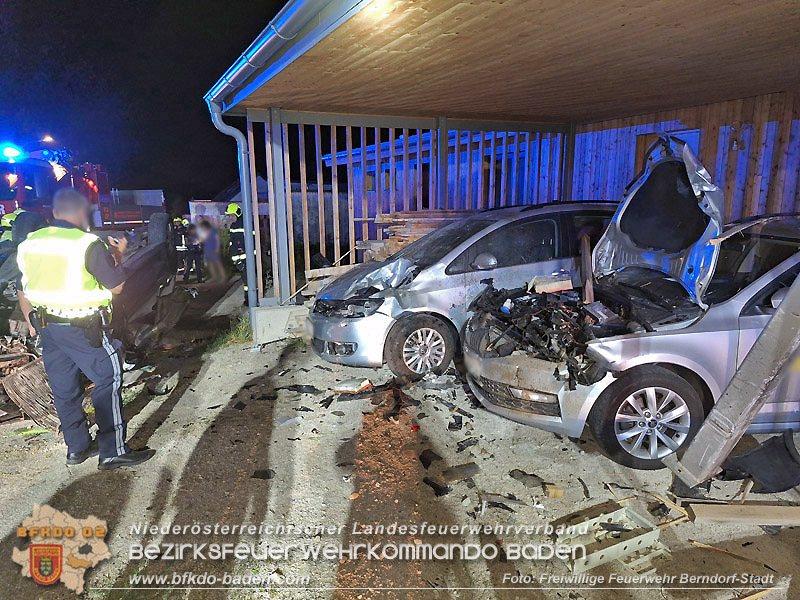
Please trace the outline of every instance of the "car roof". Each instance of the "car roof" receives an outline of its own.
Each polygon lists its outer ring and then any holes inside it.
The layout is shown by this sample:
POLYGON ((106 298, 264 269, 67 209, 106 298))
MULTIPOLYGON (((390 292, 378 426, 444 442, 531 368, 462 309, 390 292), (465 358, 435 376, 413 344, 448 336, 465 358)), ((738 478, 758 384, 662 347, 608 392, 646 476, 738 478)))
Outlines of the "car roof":
POLYGON ((490 218, 498 220, 512 220, 537 214, 555 214, 565 212, 577 212, 583 210, 599 210, 608 211, 611 215, 616 209, 619 203, 604 201, 567 201, 563 202, 556 202, 508 207, 499 207, 482 210, 469 218, 480 219, 490 218))
POLYGON ((727 232, 735 229, 745 232, 756 232, 760 236, 774 236, 784 238, 800 240, 800 213, 780 213, 776 214, 766 214, 735 221, 726 225, 723 235, 727 232))

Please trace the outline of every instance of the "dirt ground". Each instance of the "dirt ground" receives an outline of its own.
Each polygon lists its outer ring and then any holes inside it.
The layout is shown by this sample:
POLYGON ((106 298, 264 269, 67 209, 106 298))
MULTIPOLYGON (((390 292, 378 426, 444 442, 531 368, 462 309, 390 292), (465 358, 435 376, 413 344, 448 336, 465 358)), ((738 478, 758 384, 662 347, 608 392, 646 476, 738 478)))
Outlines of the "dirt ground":
MULTIPOLYGON (((48 504, 79 518, 93 515, 108 521, 111 557, 86 573, 86 598, 317 598, 321 599, 424 598, 570 599, 741 598, 761 587, 780 587, 765 598, 800 598, 800 589, 794 579, 800 557, 798 528, 766 532, 761 527, 698 525, 686 522, 662 529, 660 539, 672 554, 657 569, 658 575, 745 574, 775 576, 772 585, 705 585, 715 589, 666 589, 703 587, 703 583, 666 585, 539 583, 540 575, 566 576, 570 573, 562 560, 508 559, 504 549, 516 543, 547 543, 548 535, 512 532, 503 536, 467 529, 465 533, 367 532, 375 524, 454 526, 538 526, 615 498, 605 484, 614 484, 620 498, 650 491, 665 496, 673 482, 669 471, 641 472, 621 467, 603 457, 587 432, 581 440, 570 440, 499 418, 476 406, 456 374, 447 389, 427 389, 422 385, 380 388, 380 393, 346 397, 333 393, 338 381, 362 376, 378 387, 393 380, 389 370, 352 369, 324 363, 301 340, 284 340, 253 350, 250 344, 233 345, 211 352, 205 348, 239 312, 240 291, 200 287, 200 294, 165 348, 149 357, 155 371, 168 379, 169 394, 153 396, 142 383, 125 389, 130 446, 156 448, 156 457, 138 468, 99 472, 93 459, 70 469, 63 464, 65 447, 54 433, 25 434, 31 421, 0 424, 0 600, 75 597, 60 584, 45 588, 20 575, 10 550, 28 545, 16 537, 16 528, 36 504, 48 504), (129 560, 131 544, 176 543, 247 543, 259 548, 278 543, 382 544, 480 544, 497 551, 497 558, 470 560, 267 559, 129 560), (293 525, 312 529, 293 533, 210 535, 139 533, 131 529, 139 525, 293 525), (131 577, 186 573, 265 577, 271 581, 260 587, 133 584, 131 577), (437 497, 434 489, 443 469, 472 462, 480 469, 470 478, 448 483, 449 491, 437 497), (516 468, 564 488, 562 498, 547 497, 539 484, 510 477, 516 468), (461 429, 455 425, 452 409, 445 402, 463 411, 461 429), (533 583, 511 583, 514 575, 533 576, 533 583), (730 554, 694 546, 690 539, 713 546, 730 554), (484 502, 491 494, 507 496, 507 501, 484 502), (419 456, 439 455, 425 467, 419 456)), ((714 481, 709 495, 723 499, 733 497, 740 484, 714 481)), ((645 515, 660 503, 642 494, 625 505, 645 515)), ((617 561, 590 570, 587 575, 633 574, 617 561)), ((797 491, 764 499, 798 502, 797 491)), ((125 375, 128 383, 140 372, 125 375)))

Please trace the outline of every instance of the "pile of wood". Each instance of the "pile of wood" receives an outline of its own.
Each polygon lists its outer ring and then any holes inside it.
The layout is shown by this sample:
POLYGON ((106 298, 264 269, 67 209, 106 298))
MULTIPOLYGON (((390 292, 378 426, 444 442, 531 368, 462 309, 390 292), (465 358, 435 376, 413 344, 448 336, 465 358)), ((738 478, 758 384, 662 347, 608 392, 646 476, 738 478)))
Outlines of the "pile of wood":
POLYGON ((356 242, 356 248, 364 251, 364 260, 383 260, 415 241, 441 227, 474 214, 476 210, 426 210, 422 211, 407 211, 377 216, 375 220, 376 225, 382 228, 384 235, 382 240, 364 240, 356 242))

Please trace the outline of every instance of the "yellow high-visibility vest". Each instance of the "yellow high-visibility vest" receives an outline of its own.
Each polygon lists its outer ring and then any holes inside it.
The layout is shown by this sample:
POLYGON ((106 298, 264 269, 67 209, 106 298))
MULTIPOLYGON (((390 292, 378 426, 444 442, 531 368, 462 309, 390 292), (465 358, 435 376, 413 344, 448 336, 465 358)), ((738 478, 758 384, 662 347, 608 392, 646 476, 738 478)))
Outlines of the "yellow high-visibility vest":
POLYGON ((24 294, 34 307, 45 307, 48 313, 64 318, 78 318, 90 315, 101 307, 111 305, 112 293, 101 285, 88 271, 85 266, 87 249, 100 239, 96 236, 78 229, 49 226, 31 233, 18 247, 17 260, 22 276, 22 283, 24 294))
POLYGON ((0 228, 5 229, 0 236, 0 241, 12 241, 12 229, 14 220, 25 210, 21 208, 18 208, 11 213, 3 215, 0 219, 0 228))

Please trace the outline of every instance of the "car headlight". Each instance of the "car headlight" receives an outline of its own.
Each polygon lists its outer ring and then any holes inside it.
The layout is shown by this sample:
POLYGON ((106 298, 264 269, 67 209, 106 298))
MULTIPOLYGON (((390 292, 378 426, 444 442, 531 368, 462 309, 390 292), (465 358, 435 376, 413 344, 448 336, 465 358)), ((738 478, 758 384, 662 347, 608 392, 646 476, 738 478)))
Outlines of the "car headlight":
POLYGON ((364 299, 334 300, 326 299, 318 299, 314 304, 312 312, 316 314, 320 314, 327 317, 346 318, 357 318, 369 316, 376 313, 385 300, 381 298, 366 298, 364 299))
POLYGON ((556 395, 511 387, 509 387, 509 391, 513 397, 531 402, 554 404, 558 402, 558 398, 556 395))

